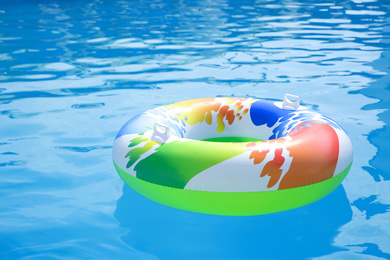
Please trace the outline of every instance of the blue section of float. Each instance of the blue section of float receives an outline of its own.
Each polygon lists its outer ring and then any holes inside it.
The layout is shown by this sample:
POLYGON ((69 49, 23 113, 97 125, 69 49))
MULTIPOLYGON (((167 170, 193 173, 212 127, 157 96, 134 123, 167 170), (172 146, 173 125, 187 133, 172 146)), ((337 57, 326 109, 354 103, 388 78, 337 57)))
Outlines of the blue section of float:
POLYGON ((326 123, 337 129, 343 130, 338 123, 337 123, 332 119, 315 111, 307 109, 301 110, 290 110, 281 108, 275 105, 275 101, 262 100, 258 100, 252 104, 250 111, 251 119, 254 125, 258 126, 265 125, 270 128, 275 128, 272 130, 273 134, 268 139, 274 139, 286 136, 289 132, 299 124, 305 122, 308 123, 301 126, 302 127, 309 127, 311 126, 309 122, 326 123))
POLYGON ((267 127, 273 127, 277 122, 280 118, 284 116, 290 112, 289 110, 282 109, 276 106, 273 101, 263 100, 259 100, 255 102, 254 102, 251 107, 250 112, 251 119, 254 125, 258 126, 262 125, 267 124, 267 127))

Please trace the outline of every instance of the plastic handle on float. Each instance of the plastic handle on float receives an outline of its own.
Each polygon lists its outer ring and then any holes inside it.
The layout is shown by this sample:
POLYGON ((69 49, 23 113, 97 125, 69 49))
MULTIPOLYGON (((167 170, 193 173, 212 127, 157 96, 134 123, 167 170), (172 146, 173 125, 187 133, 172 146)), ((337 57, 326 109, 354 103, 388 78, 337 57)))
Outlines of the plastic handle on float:
POLYGON ((285 94, 284 97, 282 107, 284 109, 293 110, 297 110, 299 108, 300 104, 299 96, 289 94, 285 94), (295 98, 295 101, 292 101, 294 100, 295 98), (291 100, 292 98, 293 100, 291 100))
POLYGON ((169 139, 170 135, 170 128, 167 126, 157 123, 155 123, 154 126, 153 134, 151 138, 152 142, 153 141, 164 143, 169 139))

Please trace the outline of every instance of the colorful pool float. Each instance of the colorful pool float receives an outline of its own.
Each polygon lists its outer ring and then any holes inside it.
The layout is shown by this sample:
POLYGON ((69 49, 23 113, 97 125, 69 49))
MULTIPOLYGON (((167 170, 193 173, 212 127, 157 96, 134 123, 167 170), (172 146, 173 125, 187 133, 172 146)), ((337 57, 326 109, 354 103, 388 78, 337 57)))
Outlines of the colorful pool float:
POLYGON ((351 142, 344 130, 333 119, 299 105, 299 98, 287 94, 282 102, 244 98, 225 98, 221 97, 193 99, 151 109, 132 118, 121 128, 115 140, 113 148, 113 159, 116 170, 127 185, 145 197, 162 204, 180 209, 203 213, 223 215, 255 215, 273 213, 300 207, 313 202, 325 196, 335 189, 343 180, 351 167, 353 155, 351 142))

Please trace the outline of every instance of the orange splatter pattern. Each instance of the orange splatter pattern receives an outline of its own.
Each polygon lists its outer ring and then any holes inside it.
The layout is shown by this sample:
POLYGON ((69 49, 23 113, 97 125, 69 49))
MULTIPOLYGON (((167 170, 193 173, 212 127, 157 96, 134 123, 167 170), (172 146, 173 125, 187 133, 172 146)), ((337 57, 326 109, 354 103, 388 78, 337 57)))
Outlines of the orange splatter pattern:
POLYGON ((260 146, 265 148, 260 150, 256 148, 256 143, 249 143, 247 146, 248 150, 252 151, 250 155, 249 159, 253 159, 254 165, 262 163, 265 159, 268 153, 272 150, 274 150, 274 158, 266 163, 261 173, 260 172, 260 177, 269 176, 270 178, 268 185, 267 183, 267 188, 271 188, 278 183, 282 173, 281 167, 285 161, 285 158, 282 156, 283 148, 280 147, 275 149, 270 148, 283 143, 287 141, 284 139, 274 139, 276 140, 271 140, 260 143, 260 146))
POLYGON ((260 143, 251 143, 247 145, 247 149, 251 152, 249 159, 253 159, 255 165, 263 162, 270 151, 274 151, 274 155, 273 159, 267 162, 260 173, 260 177, 269 176, 270 179, 266 188, 272 188, 280 181, 278 189, 287 189, 317 183, 333 177, 336 168, 339 152, 339 143, 337 134, 331 126, 324 124, 311 122, 299 124, 289 135, 292 139, 288 141, 283 138, 268 141, 260 143), (282 173, 281 167, 287 159, 282 156, 283 149, 287 149, 291 158, 291 164, 285 175, 281 179, 282 173), (277 144, 272 149, 270 145, 276 142, 277 144), (309 128, 304 125, 310 124, 309 128), (260 147, 264 147, 262 150, 260 147))
MULTIPOLYGON (((246 106, 242 102, 248 99, 244 98, 202 98, 204 99, 199 99, 180 102, 166 107, 175 110, 181 111, 180 114, 176 115, 179 120, 183 120, 186 124, 193 125, 200 123, 205 122, 210 126, 213 122, 213 118, 217 124, 217 132, 220 133, 224 131, 226 127, 226 123, 230 125, 234 123, 235 119, 242 120, 242 115, 238 112, 246 106), (217 116, 213 117, 213 112, 215 112, 217 116)), ((243 111, 243 115, 249 111, 249 108, 247 108, 243 111)), ((250 106, 253 102, 248 105, 250 106)))
POLYGON ((287 148, 293 158, 289 169, 280 182, 279 189, 284 189, 302 186, 324 181, 333 177, 337 164, 339 153, 339 142, 337 134, 333 128, 329 125, 325 124, 310 122, 311 127, 304 127, 303 123, 296 127, 297 130, 291 132, 290 135, 294 141, 287 148))
POLYGON ((267 188, 270 188, 277 184, 280 178, 282 173, 282 169, 280 169, 283 164, 285 160, 286 159, 282 156, 283 148, 279 148, 275 149, 275 154, 274 159, 268 162, 264 167, 259 177, 263 177, 267 175, 271 177, 267 185, 267 188))

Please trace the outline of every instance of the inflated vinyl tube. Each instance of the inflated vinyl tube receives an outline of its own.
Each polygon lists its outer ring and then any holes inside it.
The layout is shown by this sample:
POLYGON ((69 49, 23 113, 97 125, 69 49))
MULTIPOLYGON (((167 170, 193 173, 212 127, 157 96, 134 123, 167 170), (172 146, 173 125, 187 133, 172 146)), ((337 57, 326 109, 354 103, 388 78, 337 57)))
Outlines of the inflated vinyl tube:
POLYGON ((155 108, 140 114, 129 120, 118 133, 113 146, 113 159, 116 170, 127 185, 145 197, 165 205, 185 210, 203 213, 225 215, 252 215, 265 214, 292 209, 311 203, 325 196, 335 189, 343 180, 351 167, 353 156, 352 146, 349 138, 339 124, 329 117, 299 105, 299 97, 286 94, 282 102, 244 98, 204 98, 189 100, 155 108))

